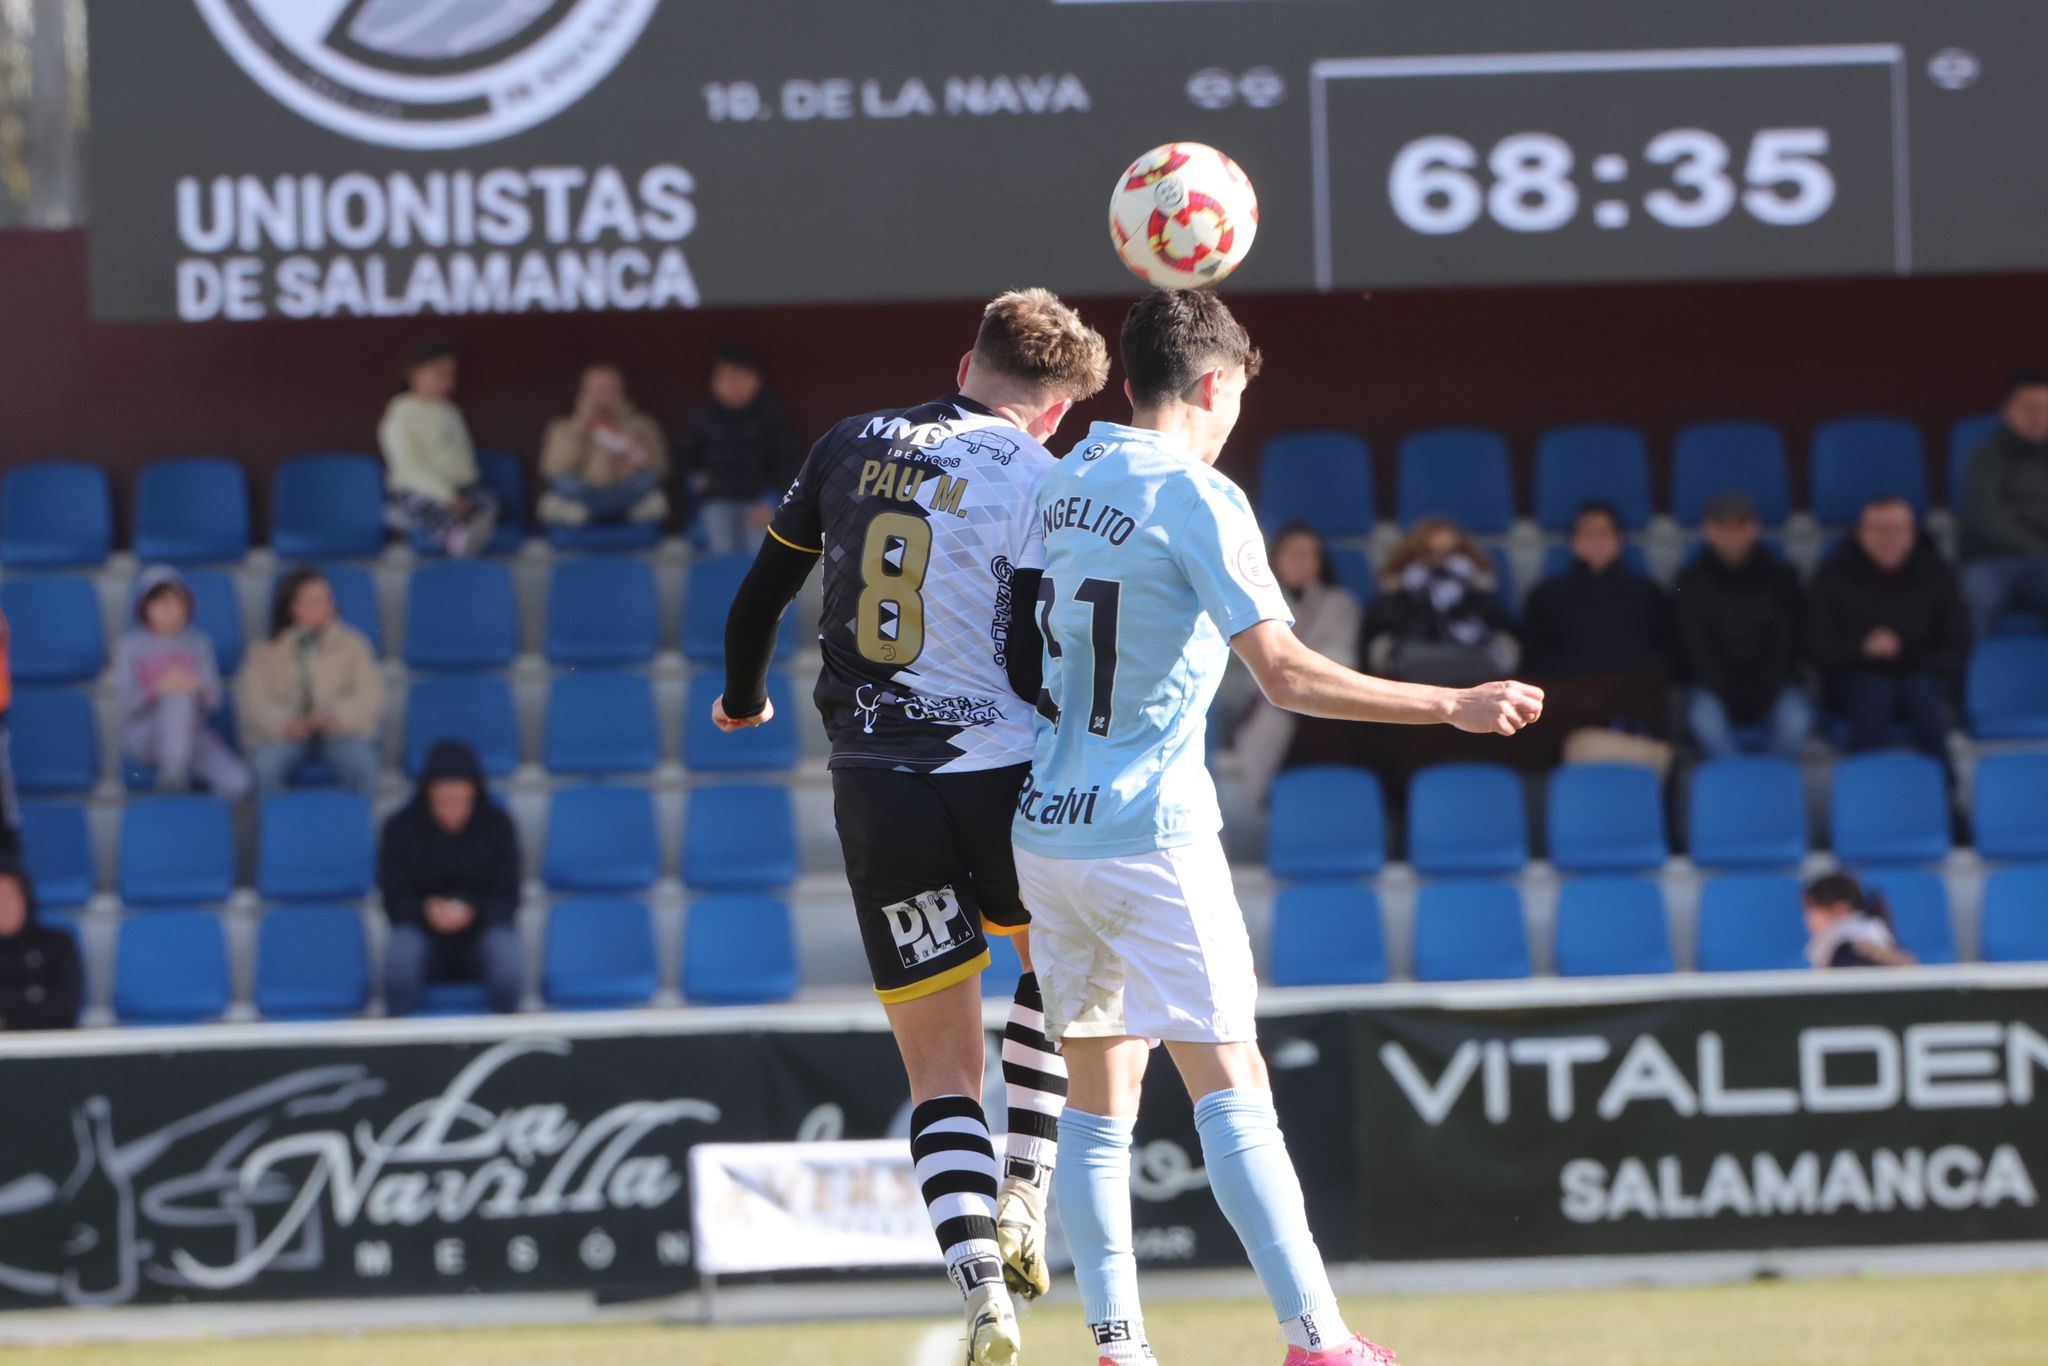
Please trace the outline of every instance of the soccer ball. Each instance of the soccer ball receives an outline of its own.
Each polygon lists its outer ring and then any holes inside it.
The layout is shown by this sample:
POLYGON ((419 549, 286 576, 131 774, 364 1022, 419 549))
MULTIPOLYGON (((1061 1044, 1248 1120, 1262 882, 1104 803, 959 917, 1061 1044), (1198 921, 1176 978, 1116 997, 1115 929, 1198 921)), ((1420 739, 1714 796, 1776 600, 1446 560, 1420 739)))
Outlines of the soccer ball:
POLYGON ((1174 142, 1150 150, 1133 162, 1119 178, 1110 203, 1109 228, 1118 256, 1131 271, 1155 287, 1173 289, 1211 286, 1229 275, 1249 253, 1258 225, 1257 196, 1245 172, 1228 155, 1198 142, 1174 142))

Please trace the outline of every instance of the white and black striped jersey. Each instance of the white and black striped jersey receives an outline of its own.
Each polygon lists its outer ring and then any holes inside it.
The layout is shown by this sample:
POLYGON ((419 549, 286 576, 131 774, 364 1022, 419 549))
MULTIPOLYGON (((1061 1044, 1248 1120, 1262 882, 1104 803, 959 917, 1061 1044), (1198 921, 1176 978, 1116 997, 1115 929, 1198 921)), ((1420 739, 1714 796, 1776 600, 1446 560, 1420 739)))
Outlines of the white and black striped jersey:
POLYGON ((771 522, 771 533, 789 547, 823 554, 822 668, 815 696, 833 746, 831 767, 894 767, 922 772, 971 771, 1029 762, 1033 747, 1032 708, 1010 693, 1004 658, 1012 613, 1031 609, 1010 599, 1010 576, 1032 514, 1035 491, 1055 459, 1029 434, 972 400, 956 395, 916 407, 861 415, 839 423, 814 446, 771 522))

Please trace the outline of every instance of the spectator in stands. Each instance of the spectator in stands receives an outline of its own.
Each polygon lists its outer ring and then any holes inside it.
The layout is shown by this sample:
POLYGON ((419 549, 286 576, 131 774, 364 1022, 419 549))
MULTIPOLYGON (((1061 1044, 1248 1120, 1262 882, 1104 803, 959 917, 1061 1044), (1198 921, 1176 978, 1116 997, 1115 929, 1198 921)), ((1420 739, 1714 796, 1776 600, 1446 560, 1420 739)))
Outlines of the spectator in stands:
POLYGON ((1685 670, 1692 683, 1688 712, 1690 729, 1702 752, 1710 759, 1728 758, 1747 749, 1795 759, 1812 729, 1813 706, 1799 678, 1803 650, 1801 589, 1794 569, 1761 545, 1755 505, 1745 493, 1724 491, 1707 502, 1703 526, 1705 546, 1679 574, 1675 602, 1676 632, 1685 670), (1760 744, 1743 745, 1737 727, 1761 728, 1760 744))
POLYGON ((77 945, 70 932, 38 923, 32 887, 18 859, 11 854, 0 859, 0 1031, 40 1030, 75 1027, 81 1008, 83 977, 77 945))
POLYGON ((121 710, 124 750, 129 759, 156 767, 159 791, 189 791, 195 776, 217 797, 234 803, 247 794, 251 782, 249 770, 209 723, 225 698, 211 638, 193 627, 196 604, 189 586, 175 569, 158 565, 139 574, 131 594, 131 623, 117 644, 112 672, 121 710))
MULTIPOLYGON (((1325 539, 1313 526, 1298 521, 1283 527, 1273 541, 1270 566, 1293 610, 1295 634, 1311 648, 1346 667, 1356 666, 1362 610, 1356 596, 1338 584, 1325 539)), ((1297 727, 1297 715, 1271 705, 1261 697, 1253 701, 1236 733, 1234 743, 1245 788, 1254 799, 1263 802, 1274 777, 1285 764, 1297 727)))
POLYGON ((1425 518, 1419 521, 1381 566, 1380 591, 1365 614, 1364 635, 1368 672, 1403 681, 1463 687, 1511 674, 1522 649, 1512 633, 1512 618, 1498 595, 1490 560, 1466 531, 1444 518, 1425 518))
POLYGON ((18 851, 21 816, 11 757, 11 735, 8 723, 11 710, 10 629, 5 613, 0 611, 0 858, 18 851))
POLYGON ((484 487, 465 420, 452 400, 458 373, 457 355, 449 343, 429 340, 414 344, 402 362, 404 388, 390 401, 379 427, 379 439, 387 469, 388 521, 401 532, 420 535, 452 557, 479 553, 491 539, 500 509, 495 493, 484 487))
POLYGON ((548 487, 539 504, 540 519, 553 525, 579 527, 590 523, 659 522, 667 516, 668 502, 662 489, 669 465, 666 443, 658 426, 627 399, 622 374, 615 366, 599 364, 584 370, 574 413, 551 422, 545 434, 540 469, 548 487))
POLYGON ((508 814, 488 794, 480 761, 468 744, 444 739, 430 749, 411 802, 390 816, 383 827, 379 858, 379 883, 384 908, 392 923, 384 973, 386 1010, 394 1016, 415 1013, 429 983, 482 981, 494 1012, 516 1012, 523 990, 523 952, 514 919, 519 901, 522 865, 517 830, 508 814))
POLYGON ((1822 676, 1829 705, 1847 717, 1849 750, 1859 752, 1886 747, 1894 724, 1904 723, 1914 745, 1949 768, 1947 709, 1965 667, 1970 643, 1969 624, 1955 575, 1917 525, 1913 509, 1905 499, 1886 495, 1866 504, 1854 532, 1818 569, 1810 592, 1807 628, 1810 657, 1822 676))
POLYGON ((1822 969, 1913 965, 1918 959, 1898 945, 1886 901, 1881 893, 1865 890, 1853 877, 1839 872, 1820 877, 1806 885, 1802 899, 1809 940, 1807 955, 1813 968, 1822 969))
POLYGON ((1669 603, 1662 589, 1626 563, 1621 516, 1611 505, 1593 500, 1576 510, 1570 533, 1571 562, 1567 569, 1537 585, 1525 604, 1523 638, 1527 653, 1526 672, 1547 690, 1546 720, 1573 758, 1636 758, 1661 767, 1669 761, 1669 748, 1651 739, 1665 731, 1671 636, 1669 603), (1598 752, 1579 749, 1585 731, 1604 732, 1598 752), (1625 742, 1610 739, 1614 731, 1630 738, 1625 742))
POLYGON ((374 800, 380 769, 378 738, 384 699, 382 671, 366 638, 339 618, 331 585, 318 570, 300 569, 284 575, 276 589, 269 638, 250 648, 238 684, 241 722, 261 797, 275 795, 295 779, 305 780, 322 765, 332 769, 343 785, 374 800))
POLYGON ((2028 370, 2015 373, 2009 383, 2000 426, 1967 457, 1963 502, 1959 515, 1960 549, 1964 560, 1963 589, 1977 636, 1988 635, 1995 618, 2012 609, 2048 617, 2048 372, 2028 370))
POLYGON ((678 445, 678 459, 693 497, 698 499, 698 513, 709 555, 753 553, 764 533, 775 499, 794 476, 802 452, 777 396, 765 386, 763 375, 751 352, 731 346, 720 349, 710 376, 710 399, 687 418, 678 445))

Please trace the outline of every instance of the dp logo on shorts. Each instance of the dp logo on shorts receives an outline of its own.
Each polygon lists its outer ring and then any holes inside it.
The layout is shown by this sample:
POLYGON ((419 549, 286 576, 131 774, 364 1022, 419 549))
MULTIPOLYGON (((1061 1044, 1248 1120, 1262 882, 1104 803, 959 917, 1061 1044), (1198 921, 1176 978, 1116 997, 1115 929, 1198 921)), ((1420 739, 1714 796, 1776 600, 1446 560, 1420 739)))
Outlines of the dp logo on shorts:
POLYGON ((274 98, 315 123, 361 141, 408 149, 454 148, 493 141, 535 126, 570 106, 610 73, 638 38, 659 0, 195 0, 201 14, 231 57, 274 98))
POLYGON ((904 968, 911 969, 967 942, 972 935, 972 926, 963 914, 953 887, 947 886, 884 908, 892 936, 904 968))

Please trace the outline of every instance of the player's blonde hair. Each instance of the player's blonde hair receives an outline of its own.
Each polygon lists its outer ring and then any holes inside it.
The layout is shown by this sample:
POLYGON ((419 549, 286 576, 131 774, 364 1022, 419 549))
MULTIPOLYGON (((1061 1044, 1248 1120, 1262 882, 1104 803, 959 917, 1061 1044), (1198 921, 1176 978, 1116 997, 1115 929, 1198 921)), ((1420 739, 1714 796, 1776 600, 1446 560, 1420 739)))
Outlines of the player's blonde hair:
POLYGON ((973 350, 975 364, 1005 378, 1033 386, 1052 397, 1083 401, 1103 389, 1110 373, 1106 340, 1048 289, 1031 288, 1006 292, 987 304, 973 350))

